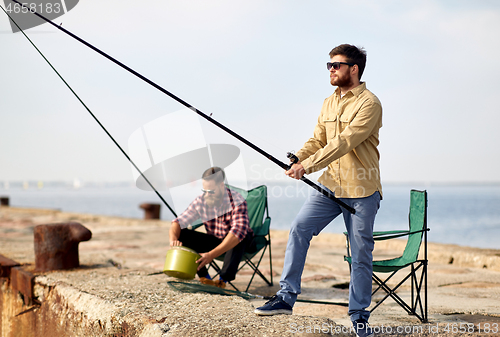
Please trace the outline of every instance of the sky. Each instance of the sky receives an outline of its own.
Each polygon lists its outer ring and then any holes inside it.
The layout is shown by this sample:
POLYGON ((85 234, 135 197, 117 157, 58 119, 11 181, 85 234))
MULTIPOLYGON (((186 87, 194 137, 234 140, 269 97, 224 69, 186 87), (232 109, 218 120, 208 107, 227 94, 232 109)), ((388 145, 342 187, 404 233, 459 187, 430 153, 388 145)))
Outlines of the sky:
MULTIPOLYGON (((312 134, 323 100, 333 93, 326 65, 330 49, 344 42, 363 47, 367 50, 367 65, 362 79, 383 104, 383 126, 380 132, 381 177, 383 182, 498 182, 500 161, 500 117, 498 103, 500 5, 499 1, 392 1, 219 1, 81 0, 74 9, 54 21, 152 80, 285 163, 287 151, 297 151, 312 134)), ((13 34, 6 16, 0 11, 0 182, 31 180, 133 181, 135 176, 126 158, 33 48, 21 33, 13 34)), ((50 25, 46 24, 25 31, 127 153, 137 132, 172 113, 189 115, 194 113, 50 25)), ((248 147, 204 121, 199 121, 206 144, 232 144, 240 148, 239 167, 251 181, 284 178, 282 169, 248 147)), ((174 136, 160 144, 168 151, 187 144, 186 139, 200 130, 196 127, 178 133, 164 132, 174 136)))

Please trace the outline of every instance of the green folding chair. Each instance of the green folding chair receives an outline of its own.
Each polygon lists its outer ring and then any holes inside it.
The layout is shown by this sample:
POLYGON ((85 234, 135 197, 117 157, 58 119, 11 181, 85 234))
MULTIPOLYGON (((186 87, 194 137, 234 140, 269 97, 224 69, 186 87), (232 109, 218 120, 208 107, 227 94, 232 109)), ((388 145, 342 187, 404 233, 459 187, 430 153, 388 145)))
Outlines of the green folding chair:
MULTIPOLYGON (((409 230, 402 230, 378 232, 373 233, 375 241, 386 240, 408 236, 407 243, 403 254, 399 257, 390 259, 373 261, 373 270, 372 279, 379 286, 372 292, 372 296, 380 289, 384 290, 387 294, 369 311, 371 312, 377 308, 383 301, 389 297, 393 298, 408 314, 417 316, 421 322, 428 323, 427 292, 427 269, 428 265, 427 250, 427 233, 429 229, 427 226, 427 192, 423 191, 411 190, 410 197, 409 226, 409 230), (399 287, 411 278, 411 303, 407 304, 396 292, 399 287), (396 273, 410 266, 409 273, 395 286, 392 289, 387 283, 396 273), (424 242, 424 253, 423 259, 418 259, 422 238, 424 242), (391 273, 384 281, 374 273, 391 273), (420 275, 417 273, 420 269, 420 275)), ((349 263, 351 269, 351 259, 348 234, 345 231, 346 238, 347 254, 343 259, 349 263)))
MULTIPOLYGON (((251 278, 245 290, 247 292, 256 274, 259 276, 271 287, 273 283, 270 228, 271 219, 269 215, 267 199, 267 188, 264 184, 248 191, 242 189, 227 185, 227 187, 241 194, 246 199, 249 219, 249 224, 254 233, 254 237, 252 241, 248 246, 242 258, 238 271, 248 265, 253 271, 251 278), (260 264, 268 247, 269 247, 270 281, 259 269, 260 264)), ((221 270, 219 266, 215 261, 223 261, 225 253, 213 260, 210 265, 216 272, 214 277, 218 275, 221 270)), ((195 229, 201 226, 203 223, 197 223, 189 228, 195 229)), ((227 282, 237 291, 239 291, 231 282, 227 282)))

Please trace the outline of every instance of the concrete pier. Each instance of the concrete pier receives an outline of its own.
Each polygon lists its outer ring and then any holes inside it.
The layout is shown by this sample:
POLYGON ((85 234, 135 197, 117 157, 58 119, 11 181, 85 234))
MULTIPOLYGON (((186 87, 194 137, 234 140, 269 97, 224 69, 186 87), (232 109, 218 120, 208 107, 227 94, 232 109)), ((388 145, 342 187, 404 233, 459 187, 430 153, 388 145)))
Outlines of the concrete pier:
MULTIPOLYGON (((263 299, 247 300, 237 297, 203 294, 181 293, 170 288, 166 282, 173 279, 161 273, 168 245, 168 231, 170 223, 166 221, 130 219, 44 210, 22 209, 9 207, 0 209, 0 298, 0 327, 2 336, 164 336, 350 336, 347 308, 339 306, 305 303, 297 303, 292 316, 259 317, 253 314, 254 307, 263 304, 263 299), (71 222, 81 223, 92 232, 92 240, 80 243, 80 266, 74 269, 43 272, 35 271, 33 231, 38 224, 71 222)), ((391 300, 386 300, 371 316, 370 323, 374 326, 392 327, 396 336, 458 336, 451 329, 466 326, 472 330, 459 336, 484 336, 484 326, 500 326, 500 251, 430 243, 429 248, 429 324, 421 324, 414 316, 409 316, 391 300), (403 328, 403 333, 395 332, 398 327, 403 328)), ((302 298, 339 302, 347 302, 348 290, 341 287, 349 281, 348 265, 343 261, 345 243, 343 235, 324 233, 312 241, 302 280, 302 298)), ((253 294, 272 295, 277 290, 288 233, 284 231, 272 231, 273 272, 276 281, 274 287, 268 287, 261 279, 255 279, 249 292, 253 294)), ((392 256, 402 252, 405 243, 402 239, 376 246, 375 257, 392 256)), ((242 269, 234 283, 239 287, 246 285, 250 277, 250 270, 242 269)), ((404 298, 411 296, 409 285, 404 285, 399 293, 404 298)), ((269 260, 266 254, 261 270, 269 275, 269 260)))

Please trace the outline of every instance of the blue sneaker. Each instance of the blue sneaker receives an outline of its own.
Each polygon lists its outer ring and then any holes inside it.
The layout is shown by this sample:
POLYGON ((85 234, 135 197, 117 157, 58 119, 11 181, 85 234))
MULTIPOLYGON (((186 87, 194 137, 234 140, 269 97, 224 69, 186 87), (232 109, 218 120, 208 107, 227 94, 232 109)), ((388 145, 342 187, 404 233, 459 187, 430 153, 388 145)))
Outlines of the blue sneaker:
POLYGON ((369 326, 367 321, 364 319, 360 318, 360 319, 353 321, 353 326, 357 337, 372 337, 374 336, 373 329, 369 326))
POLYGON ((266 302, 264 306, 259 307, 255 309, 254 313, 258 315, 270 315, 283 314, 292 315, 292 307, 281 299, 281 297, 275 295, 267 302, 266 302))

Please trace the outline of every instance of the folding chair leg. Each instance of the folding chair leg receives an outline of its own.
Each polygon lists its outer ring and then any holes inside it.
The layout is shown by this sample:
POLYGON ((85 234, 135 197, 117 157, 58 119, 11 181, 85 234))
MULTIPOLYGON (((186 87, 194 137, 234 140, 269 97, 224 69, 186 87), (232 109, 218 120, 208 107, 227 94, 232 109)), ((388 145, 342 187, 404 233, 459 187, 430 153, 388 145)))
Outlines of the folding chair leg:
MULTIPOLYGON (((270 235, 269 238, 269 254, 270 272, 270 282, 266 282, 268 283, 269 286, 273 286, 273 276, 272 263, 272 259, 271 246, 270 235)), ((267 281, 267 279, 265 280, 267 281)))
MULTIPOLYGON (((216 277, 220 274, 221 270, 219 266, 213 261, 210 264, 210 265, 216 272, 213 277, 215 278, 216 277)), ((227 281, 227 283, 233 287, 236 291, 239 291, 239 289, 230 282, 232 281, 227 281)))
MULTIPOLYGON (((246 293, 250 287, 255 275, 259 275, 269 286, 273 286, 272 258, 271 250, 270 237, 269 237, 267 246, 264 247, 261 254, 259 259, 256 263, 252 262, 251 258, 248 258, 245 254, 243 257, 244 259, 242 260, 244 263, 240 265, 237 271, 238 272, 247 265, 254 271, 249 282, 245 290, 246 293), (263 258, 264 258, 265 252, 269 248, 270 275, 270 280, 268 280, 264 274, 258 269, 263 258)), ((215 277, 221 273, 221 269, 214 260, 209 264, 216 272, 215 277)), ((230 282, 228 282, 236 291, 240 290, 230 282)), ((251 257, 253 258, 257 253, 251 257)))
MULTIPOLYGON (((271 267, 271 281, 270 281, 262 274, 258 268, 265 254, 267 247, 265 247, 257 263, 255 265, 249 258, 245 257, 245 262, 241 268, 240 269, 247 265, 254 271, 245 291, 246 292, 247 292, 256 274, 260 276, 269 286, 273 286, 272 279, 272 264, 271 267)), ((269 249, 269 254, 271 258, 271 252, 269 249)), ((269 248, 270 250, 270 246, 269 244, 269 248)))
POLYGON ((378 285, 378 287, 372 292, 372 296, 380 289, 382 289, 386 291, 387 292, 386 288, 387 289, 391 289, 387 287, 386 284, 396 273, 397 272, 393 272, 385 281, 382 281, 376 274, 372 273, 372 278, 378 285))
POLYGON ((210 267, 212 267, 216 272, 213 277, 214 277, 218 276, 221 271, 220 267, 213 261, 210 263, 210 267))
POLYGON ((408 314, 417 316, 421 322, 425 323, 428 321, 427 308, 427 268, 426 261, 420 261, 420 264, 416 268, 412 263, 411 268, 411 272, 393 288, 391 288, 386 284, 395 273, 393 273, 383 282, 376 274, 372 274, 372 278, 378 286, 372 293, 373 296, 379 289, 385 290, 386 294, 369 312, 373 311, 389 297, 390 297, 404 309, 408 314), (406 282, 408 278, 411 278, 411 306, 406 303, 396 292, 399 287, 406 282), (420 279, 417 276, 417 271, 422 267, 420 279), (424 293, 424 304, 422 304, 422 286, 424 293))
MULTIPOLYGON (((256 274, 260 276, 269 286, 273 286, 272 279, 272 268, 271 271, 271 281, 268 280, 258 269, 258 268, 267 248, 264 248, 264 250, 257 264, 255 264, 249 259, 245 257, 244 264, 242 264, 238 269, 238 273, 245 265, 249 265, 253 270, 254 271, 250 280, 250 281, 247 286, 245 292, 247 292, 256 274)), ((221 268, 214 262, 216 261, 211 261, 210 265, 216 272, 213 277, 215 277, 220 274, 221 270, 221 268)), ((240 290, 229 281, 227 283, 231 285, 236 291, 240 290)))
POLYGON ((412 312, 411 307, 406 304, 396 293, 396 291, 412 274, 407 275, 401 282, 392 289, 386 284, 390 277, 394 276, 394 272, 389 278, 383 281, 374 274, 373 274, 372 278, 379 286, 379 288, 383 289, 387 293, 385 297, 376 304, 370 311, 371 312, 377 308, 381 304, 390 296, 392 298, 409 314, 413 313, 412 312))
POLYGON ((428 304, 427 299, 428 293, 427 280, 428 264, 427 266, 428 261, 426 260, 422 263, 424 263, 423 272, 425 273, 424 280, 425 284, 424 293, 424 313, 423 318, 424 318, 423 322, 427 323, 428 321, 428 304))
POLYGON ((256 266, 252 261, 251 261, 247 259, 246 262, 254 271, 246 289, 245 292, 247 292, 256 274, 260 276, 269 286, 273 286, 272 281, 269 281, 258 269, 259 264, 260 266, 260 259, 259 262, 256 266))
POLYGON ((235 291, 239 291, 239 289, 230 282, 232 281, 227 281, 228 284, 232 286, 232 287, 235 291))
MULTIPOLYGON (((414 280, 412 280, 412 306, 413 314, 418 317, 421 321, 425 323, 428 321, 427 294, 427 261, 423 260, 425 261, 420 261, 420 264, 414 270, 414 280), (420 280, 417 278, 416 271, 420 268, 422 268, 420 280), (415 289, 416 291, 416 297, 414 300, 413 295, 415 289), (424 292, 424 298, 422 299, 422 287, 424 292), (420 309, 420 316, 417 312, 417 309, 420 309), (424 302, 422 305, 422 300, 424 302)), ((413 270, 413 264, 412 267, 413 270)))

